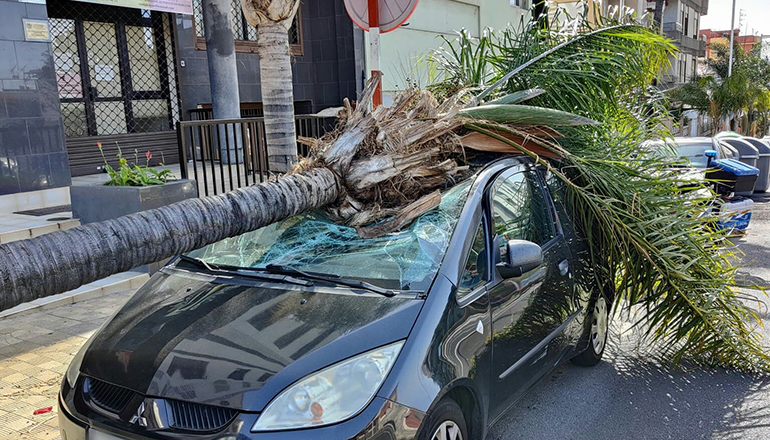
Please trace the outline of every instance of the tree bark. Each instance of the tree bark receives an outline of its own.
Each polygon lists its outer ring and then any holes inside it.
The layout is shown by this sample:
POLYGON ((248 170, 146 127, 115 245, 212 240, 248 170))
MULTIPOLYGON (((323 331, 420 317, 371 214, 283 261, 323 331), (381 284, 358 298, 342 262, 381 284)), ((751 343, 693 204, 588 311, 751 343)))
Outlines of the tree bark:
POLYGON ((65 292, 101 278, 193 250, 212 243, 248 232, 303 212, 332 203, 339 197, 340 187, 334 172, 326 168, 315 168, 299 174, 286 176, 274 181, 236 190, 217 196, 190 200, 104 222, 89 224, 69 230, 56 232, 38 237, 0 245, 0 311, 43 297, 65 292))
POLYGON ((297 149, 293 101, 293 87, 288 34, 288 30, 281 22, 263 21, 258 27, 258 44, 257 49, 260 60, 261 86, 268 151, 268 163, 272 171, 287 172, 297 160, 297 149))

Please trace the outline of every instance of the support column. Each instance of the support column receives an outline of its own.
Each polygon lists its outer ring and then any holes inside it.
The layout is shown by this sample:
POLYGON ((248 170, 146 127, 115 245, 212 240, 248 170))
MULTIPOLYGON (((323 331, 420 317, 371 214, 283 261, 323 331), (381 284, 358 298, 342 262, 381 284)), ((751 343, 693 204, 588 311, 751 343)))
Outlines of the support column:
MULTIPOLYGON (((203 14, 213 113, 214 119, 240 119, 240 103, 234 35, 232 29, 232 8, 230 0, 203 0, 203 14)), ((243 161, 242 144, 240 140, 240 130, 235 129, 235 125, 230 125, 226 127, 220 127, 219 136, 220 157, 224 163, 239 163, 243 161)))

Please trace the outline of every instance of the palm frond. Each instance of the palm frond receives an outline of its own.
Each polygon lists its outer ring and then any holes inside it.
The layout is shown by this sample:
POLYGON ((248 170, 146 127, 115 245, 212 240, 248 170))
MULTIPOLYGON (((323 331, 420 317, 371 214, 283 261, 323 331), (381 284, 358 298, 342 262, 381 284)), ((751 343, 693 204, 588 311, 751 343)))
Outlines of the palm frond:
POLYGON ((466 108, 459 111, 459 115, 473 119, 486 120, 505 124, 518 125, 574 126, 585 125, 597 125, 601 123, 572 113, 546 108, 514 104, 488 104, 481 106, 466 108))
MULTIPOLYGON (((617 298, 616 307, 636 314, 636 324, 644 328, 649 340, 658 343, 675 363, 687 357, 749 370, 770 370, 770 358, 763 351, 753 324, 759 322, 755 312, 745 305, 735 278, 735 258, 724 232, 716 228, 707 214, 715 197, 704 182, 685 181, 668 171, 671 162, 640 152, 639 142, 652 136, 668 136, 662 122, 668 115, 668 97, 649 84, 667 65, 674 48, 664 37, 637 25, 617 25, 576 34, 542 30, 533 23, 485 35, 483 55, 489 72, 483 84, 469 81, 470 75, 458 75, 457 69, 447 76, 471 90, 482 90, 461 114, 488 121, 466 122, 465 127, 514 148, 542 164, 564 185, 559 201, 569 206, 573 221, 591 246, 588 254, 596 284, 617 298), (518 142, 516 126, 524 120, 503 118, 495 113, 501 106, 482 103, 534 88, 546 91, 528 102, 533 106, 566 112, 604 124, 560 128, 562 138, 536 144, 540 151, 549 150, 556 159, 546 160, 530 143, 518 142)), ((538 123, 548 125, 554 122, 541 118, 538 123)), ((735 78, 733 87, 740 87, 741 78, 735 78)), ((538 125, 537 118, 525 122, 538 125)))

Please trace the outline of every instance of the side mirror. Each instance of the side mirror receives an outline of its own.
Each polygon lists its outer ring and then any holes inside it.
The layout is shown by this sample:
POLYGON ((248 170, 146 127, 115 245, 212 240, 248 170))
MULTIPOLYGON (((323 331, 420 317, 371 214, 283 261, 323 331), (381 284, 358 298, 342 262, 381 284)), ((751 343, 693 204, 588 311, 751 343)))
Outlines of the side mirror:
POLYGON ((707 162, 707 166, 711 166, 711 164, 712 160, 718 157, 718 152, 715 150, 709 149, 711 150, 707 150, 704 152, 704 156, 708 158, 707 162))
POLYGON ((540 266, 543 262, 543 253, 540 246, 532 242, 524 240, 511 240, 506 243, 506 254, 503 258, 504 261, 497 265, 501 275, 505 278, 515 277, 520 276, 540 266))

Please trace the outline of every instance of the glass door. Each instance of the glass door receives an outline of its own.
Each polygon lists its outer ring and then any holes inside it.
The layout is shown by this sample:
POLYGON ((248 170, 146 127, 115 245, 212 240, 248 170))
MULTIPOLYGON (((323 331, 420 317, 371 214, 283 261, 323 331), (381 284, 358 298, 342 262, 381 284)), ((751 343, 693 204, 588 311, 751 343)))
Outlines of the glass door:
POLYGON ((172 129, 168 56, 164 34, 164 24, 160 16, 152 18, 147 14, 140 17, 87 20, 60 18, 50 18, 53 51, 66 138, 164 131, 172 129))
POLYGON ((122 80, 128 76, 127 67, 122 65, 118 52, 117 23, 108 23, 84 21, 83 25, 85 48, 89 76, 90 80, 86 86, 87 101, 93 109, 96 134, 101 135, 121 134, 128 132, 127 111, 124 98, 130 87, 122 80))

